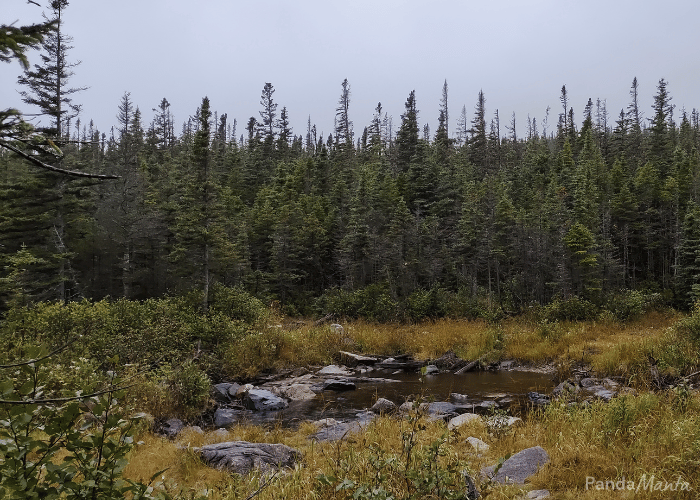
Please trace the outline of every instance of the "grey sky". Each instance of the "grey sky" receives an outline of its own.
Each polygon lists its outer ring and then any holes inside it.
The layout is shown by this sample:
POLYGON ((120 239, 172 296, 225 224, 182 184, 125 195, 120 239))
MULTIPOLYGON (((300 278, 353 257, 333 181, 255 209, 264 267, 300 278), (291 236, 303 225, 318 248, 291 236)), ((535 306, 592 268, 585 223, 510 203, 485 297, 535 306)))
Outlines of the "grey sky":
MULTIPOLYGON (((92 120, 105 133, 116 123, 117 105, 126 90, 144 115, 144 126, 148 126, 154 109, 164 96, 171 104, 178 129, 207 95, 214 110, 237 119, 239 137, 250 115, 259 118, 261 91, 266 81, 273 83, 278 110, 286 105, 295 134, 305 134, 308 115, 326 137, 331 130, 343 79, 347 78, 351 86, 350 116, 357 138, 369 123, 378 101, 393 118, 396 131, 408 93, 415 88, 420 125, 428 123, 434 134, 443 81, 448 80, 451 136, 463 104, 471 120, 479 89, 484 91, 489 120, 498 107, 503 131, 515 111, 520 135, 524 132, 526 116, 536 117, 540 130, 547 106, 551 106, 550 131, 556 126, 561 85, 566 84, 579 127, 587 98, 606 100, 611 125, 628 102, 632 78, 638 77, 642 109, 649 118, 658 79, 665 78, 679 117, 681 108, 700 108, 698 91, 700 32, 700 3, 695 0, 575 0, 502 0, 498 2, 445 0, 265 1, 204 0, 199 1, 165 0, 71 0, 65 15, 65 32, 74 38, 70 59, 82 62, 70 84, 91 87, 73 100, 83 104, 82 123, 92 120)), ((1 0, 0 22, 26 24, 40 19, 41 9, 21 0, 1 0)), ((0 106, 24 107, 16 93, 19 64, 0 64, 0 106)))

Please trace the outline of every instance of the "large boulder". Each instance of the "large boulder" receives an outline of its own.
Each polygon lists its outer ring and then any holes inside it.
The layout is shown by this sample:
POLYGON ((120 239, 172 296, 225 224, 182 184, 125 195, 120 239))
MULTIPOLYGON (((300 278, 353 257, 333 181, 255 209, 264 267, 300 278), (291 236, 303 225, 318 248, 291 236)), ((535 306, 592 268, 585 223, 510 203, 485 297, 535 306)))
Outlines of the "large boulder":
POLYGON ((199 448, 200 456, 205 463, 213 467, 230 471, 244 476, 255 469, 266 471, 279 469, 284 467, 292 468, 301 457, 301 453, 297 450, 282 444, 256 443, 241 441, 211 444, 199 448))
POLYGON ((502 466, 494 476, 496 465, 486 467, 481 470, 482 477, 486 478, 490 478, 493 482, 501 484, 524 484, 527 479, 538 472, 539 469, 550 461, 549 455, 540 445, 520 451, 504 462, 502 466))
POLYGON ((285 400, 277 396, 268 390, 260 389, 251 389, 246 392, 243 401, 244 406, 249 409, 259 411, 277 411, 285 408, 289 405, 285 400))

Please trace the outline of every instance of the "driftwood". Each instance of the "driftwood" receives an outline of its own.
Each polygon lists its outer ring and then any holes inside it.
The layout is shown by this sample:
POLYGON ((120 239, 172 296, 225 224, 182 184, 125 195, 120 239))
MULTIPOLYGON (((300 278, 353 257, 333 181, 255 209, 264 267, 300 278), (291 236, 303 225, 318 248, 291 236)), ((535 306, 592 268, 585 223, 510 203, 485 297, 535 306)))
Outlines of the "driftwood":
POLYGON ((357 362, 357 363, 368 364, 374 364, 382 360, 380 357, 370 356, 366 356, 352 353, 344 351, 339 351, 340 354, 357 362))
POLYGON ((460 375, 470 371, 477 367, 481 362, 483 358, 480 358, 471 362, 470 362, 463 367, 453 373, 456 375, 460 375))

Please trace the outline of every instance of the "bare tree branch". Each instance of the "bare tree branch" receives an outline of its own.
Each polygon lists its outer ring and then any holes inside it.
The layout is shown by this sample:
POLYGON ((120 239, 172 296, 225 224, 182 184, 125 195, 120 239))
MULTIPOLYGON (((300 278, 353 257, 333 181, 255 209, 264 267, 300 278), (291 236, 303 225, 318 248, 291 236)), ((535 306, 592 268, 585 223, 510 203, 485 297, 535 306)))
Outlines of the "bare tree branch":
POLYGON ((27 365, 41 361, 50 357, 64 350, 78 340, 75 338, 67 343, 57 348, 46 355, 42 357, 21 362, 7 365, 0 365, 0 369, 7 368, 13 368, 27 365))
POLYGON ((37 166, 45 169, 66 175, 86 178, 109 179, 118 179, 122 177, 110 174, 95 174, 84 172, 68 170, 49 165, 26 153, 4 141, 0 141, 0 146, 4 147, 17 154, 37 166))
POLYGON ((0 404, 14 405, 35 404, 60 404, 68 402, 81 400, 104 394, 116 392, 134 387, 137 384, 132 384, 130 385, 112 388, 84 395, 66 398, 33 399, 17 400, 0 400, 0 404))

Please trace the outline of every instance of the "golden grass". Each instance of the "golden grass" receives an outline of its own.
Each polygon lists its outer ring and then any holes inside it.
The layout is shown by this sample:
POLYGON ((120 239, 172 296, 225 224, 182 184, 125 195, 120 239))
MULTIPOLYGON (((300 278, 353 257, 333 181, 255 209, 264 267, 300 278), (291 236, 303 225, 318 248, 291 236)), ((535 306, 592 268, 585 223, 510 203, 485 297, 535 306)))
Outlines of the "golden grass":
MULTIPOLYGON (((691 484, 692 491, 667 493, 640 491, 634 498, 695 498, 700 487, 700 396, 669 392, 661 394, 647 393, 619 398, 608 404, 597 403, 587 407, 573 408, 557 403, 532 415, 525 423, 504 433, 491 434, 481 422, 475 422, 448 434, 439 462, 444 469, 455 464, 474 473, 484 466, 496 463, 500 458, 532 446, 540 445, 550 454, 551 462, 524 486, 492 487, 482 483, 483 498, 515 498, 530 489, 549 489, 555 498, 581 499, 632 498, 626 492, 586 490, 586 479, 640 481, 644 475, 655 476, 656 480, 674 482, 680 477, 691 484), (479 457, 465 440, 467 436, 475 436, 490 444, 490 451, 479 457)), ((301 465, 276 479, 255 498, 334 499, 347 498, 345 493, 323 485, 316 479, 322 474, 351 479, 359 484, 377 484, 377 458, 397 457, 397 469, 386 468, 382 471, 387 478, 382 484, 399 498, 406 493, 406 485, 396 470, 402 469, 402 433, 411 429, 410 421, 390 417, 378 417, 364 432, 339 443, 314 443, 307 438, 314 428, 306 423, 297 431, 246 426, 232 428, 228 433, 212 432, 202 435, 192 432, 181 435, 175 443, 149 435, 142 437, 144 443, 132 452, 126 474, 130 478, 143 480, 162 468, 171 467, 163 476, 170 492, 185 496, 207 489, 209 499, 245 498, 258 488, 260 477, 255 474, 245 478, 210 469, 186 448, 223 440, 244 440, 262 442, 280 442, 299 449, 304 457, 301 465)), ((417 451, 445 435, 447 426, 442 422, 424 422, 418 433, 417 451)))

